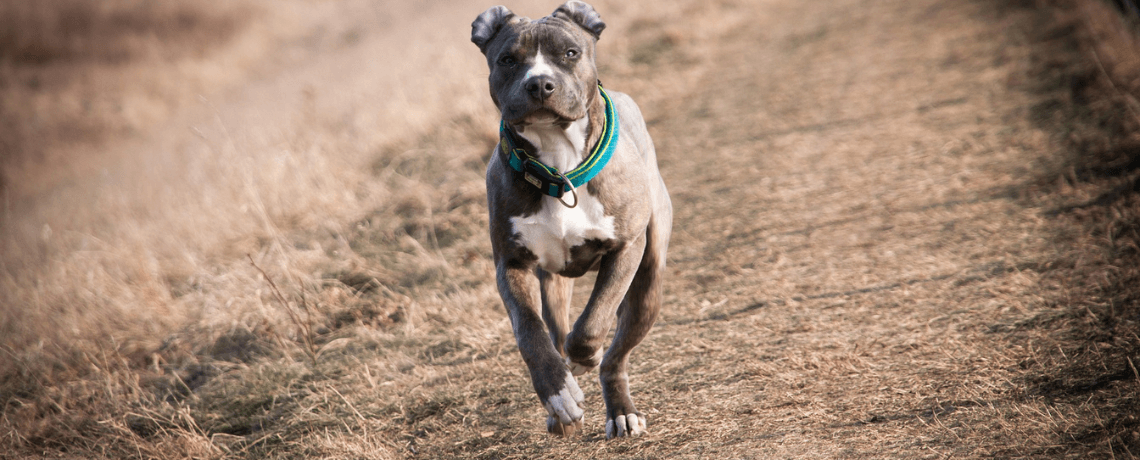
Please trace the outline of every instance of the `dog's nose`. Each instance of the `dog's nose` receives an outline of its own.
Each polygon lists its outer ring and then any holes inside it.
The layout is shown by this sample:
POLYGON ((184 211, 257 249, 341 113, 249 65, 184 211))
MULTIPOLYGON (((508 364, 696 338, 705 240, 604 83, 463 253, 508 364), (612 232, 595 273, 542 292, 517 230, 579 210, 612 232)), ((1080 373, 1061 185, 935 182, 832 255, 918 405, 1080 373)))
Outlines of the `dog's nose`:
POLYGON ((544 75, 540 75, 532 78, 527 81, 525 88, 529 95, 534 98, 540 100, 545 100, 553 94, 557 87, 554 81, 551 77, 544 75))

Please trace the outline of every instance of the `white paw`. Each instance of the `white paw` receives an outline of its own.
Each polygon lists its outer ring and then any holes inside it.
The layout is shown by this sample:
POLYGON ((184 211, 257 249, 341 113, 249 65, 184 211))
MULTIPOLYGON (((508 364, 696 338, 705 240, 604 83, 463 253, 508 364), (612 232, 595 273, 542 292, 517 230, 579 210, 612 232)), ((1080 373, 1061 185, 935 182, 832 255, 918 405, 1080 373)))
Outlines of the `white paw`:
MULTIPOLYGON (((569 357, 564 360, 573 376, 578 376, 586 373, 597 367, 597 365, 591 366, 585 366, 572 361, 569 357)), ((593 359, 590 360, 596 363, 600 363, 604 353, 602 349, 598 349, 595 353, 593 359)))
POLYGON ((626 436, 633 437, 637 437, 646 432, 646 420, 643 416, 636 414, 630 414, 628 415, 620 415, 615 419, 608 419, 606 423, 606 435, 607 439, 611 439, 615 437, 622 437, 626 436))
POLYGON ((564 381, 564 386, 558 394, 549 397, 543 403, 550 417, 566 425, 582 419, 584 412, 578 404, 584 401, 584 395, 573 376, 567 371, 566 379, 564 381))

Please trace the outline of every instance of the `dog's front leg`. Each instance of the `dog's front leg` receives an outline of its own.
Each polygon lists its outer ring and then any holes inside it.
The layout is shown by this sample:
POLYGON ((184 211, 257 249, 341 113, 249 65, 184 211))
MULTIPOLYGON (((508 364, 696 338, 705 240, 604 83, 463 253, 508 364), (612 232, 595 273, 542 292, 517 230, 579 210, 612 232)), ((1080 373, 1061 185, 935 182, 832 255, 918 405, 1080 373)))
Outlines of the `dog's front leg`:
POLYGON ((499 291, 511 319, 514 333, 519 350, 530 371, 533 387, 548 413, 547 428, 549 432, 566 436, 580 430, 583 411, 579 405, 585 399, 582 391, 546 332, 540 311, 539 282, 532 269, 521 264, 513 265, 505 261, 498 264, 497 275, 499 291))
POLYGON ((642 258, 647 243, 643 235, 604 256, 600 263, 595 285, 586 306, 566 339, 567 362, 574 375, 580 375, 598 366, 603 358, 602 347, 606 336, 614 321, 616 312, 631 284, 642 258))

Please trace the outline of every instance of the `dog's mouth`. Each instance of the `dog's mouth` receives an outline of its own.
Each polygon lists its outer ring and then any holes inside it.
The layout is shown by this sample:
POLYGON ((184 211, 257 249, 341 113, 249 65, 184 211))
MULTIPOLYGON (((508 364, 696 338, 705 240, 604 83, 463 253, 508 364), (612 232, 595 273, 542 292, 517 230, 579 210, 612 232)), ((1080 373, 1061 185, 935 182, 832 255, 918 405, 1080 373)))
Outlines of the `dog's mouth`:
POLYGON ((586 115, 585 104, 566 94, 561 94, 542 101, 537 101, 530 98, 515 98, 507 97, 502 99, 504 103, 501 107, 502 118, 512 125, 516 126, 537 125, 563 125, 577 120, 586 115))
POLYGON ((504 113, 504 118, 511 126, 522 127, 533 125, 565 125, 570 123, 577 119, 558 112, 550 108, 542 107, 515 118, 508 118, 504 113))
POLYGON ((548 108, 540 108, 528 114, 520 119, 518 124, 528 125, 559 124, 565 123, 571 121, 570 119, 548 108))

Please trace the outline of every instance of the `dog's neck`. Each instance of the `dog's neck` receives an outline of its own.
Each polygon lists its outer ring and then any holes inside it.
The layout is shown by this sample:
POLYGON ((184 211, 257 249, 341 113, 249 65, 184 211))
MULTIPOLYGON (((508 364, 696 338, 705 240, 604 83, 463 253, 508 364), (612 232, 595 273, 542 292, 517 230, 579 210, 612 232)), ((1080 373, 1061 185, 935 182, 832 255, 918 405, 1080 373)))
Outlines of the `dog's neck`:
POLYGON ((563 172, 568 172, 581 164, 588 155, 590 150, 600 139, 605 118, 605 105, 597 89, 590 99, 586 116, 570 122, 535 122, 523 126, 510 128, 521 138, 535 148, 530 152, 542 162, 563 172))

